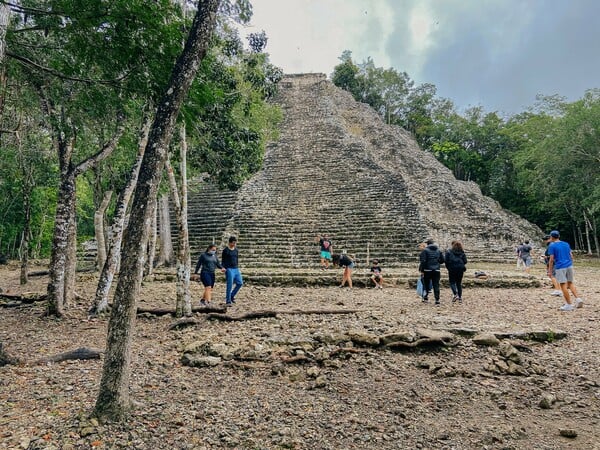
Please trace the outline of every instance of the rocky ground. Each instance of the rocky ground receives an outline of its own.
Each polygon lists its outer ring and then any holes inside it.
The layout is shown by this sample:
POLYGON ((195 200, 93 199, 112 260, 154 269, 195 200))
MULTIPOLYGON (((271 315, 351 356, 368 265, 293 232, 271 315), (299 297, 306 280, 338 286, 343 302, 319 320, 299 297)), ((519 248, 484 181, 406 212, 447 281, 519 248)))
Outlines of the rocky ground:
MULTIPOLYGON (((576 271, 577 283, 585 300, 584 307, 568 314, 557 311, 562 301, 550 295, 548 286, 533 288, 490 288, 483 284, 466 290, 463 305, 452 305, 448 288, 443 291, 441 308, 422 304, 412 289, 405 286, 380 289, 321 287, 263 287, 247 284, 240 293, 237 305, 226 313, 232 317, 259 310, 276 311, 276 316, 229 322, 208 318, 207 314, 195 314, 196 323, 170 330, 175 318, 142 314, 136 325, 131 392, 136 408, 125 424, 100 424, 89 417, 98 389, 103 360, 80 360, 40 364, 39 359, 80 347, 104 349, 107 319, 87 320, 86 311, 95 287, 95 277, 81 274, 78 283, 81 304, 71 306, 65 319, 42 318, 43 304, 0 308, 0 340, 7 352, 25 363, 0 367, 0 449, 216 449, 227 448, 250 449, 600 449, 600 281, 598 265, 579 263, 576 271), (316 314, 321 310, 355 310, 346 314, 316 314)), ((144 283, 139 305, 151 307, 167 306, 175 296, 174 282, 144 283)), ((17 266, 5 266, 0 269, 0 287, 4 293, 44 292, 47 280, 36 276, 25 289, 19 288, 17 266)), ((532 276, 543 281, 543 269, 537 265, 532 276)), ((218 283, 215 297, 222 300, 223 282, 218 283)), ((197 300, 202 289, 194 283, 192 292, 197 300)), ((501 269, 509 274, 515 268, 507 266, 501 269)))

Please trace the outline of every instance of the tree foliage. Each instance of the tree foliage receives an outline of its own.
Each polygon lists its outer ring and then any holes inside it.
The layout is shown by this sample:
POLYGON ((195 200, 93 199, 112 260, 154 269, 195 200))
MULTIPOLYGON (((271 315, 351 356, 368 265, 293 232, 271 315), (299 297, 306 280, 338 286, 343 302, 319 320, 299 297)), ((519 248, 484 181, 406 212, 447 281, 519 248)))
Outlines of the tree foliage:
MULTIPOLYGON (((0 251, 16 258, 23 227, 22 199, 15 133, 9 132, 29 122, 22 148, 30 150, 26 159, 34 170, 35 187, 33 198, 32 234, 40 240, 36 256, 47 256, 51 238, 52 212, 56 203, 58 163, 53 147, 53 137, 59 134, 74 139, 73 163, 78 163, 93 154, 124 119, 128 125, 116 152, 92 170, 77 179, 77 213, 80 238, 93 237, 93 214, 105 190, 112 190, 117 193, 124 187, 137 150, 136 141, 144 109, 157 102, 168 80, 170 70, 181 51, 187 31, 191 25, 190 2, 131 0, 26 0, 11 3, 12 17, 6 36, 5 86, 0 86, 0 147, 2 159, 0 166, 0 209, 4 217, 0 229, 0 251)), ((224 187, 235 188, 260 167, 266 139, 274 133, 279 112, 265 101, 274 95, 283 72, 270 64, 264 50, 268 40, 264 32, 250 35, 248 51, 230 24, 232 20, 244 23, 253 15, 249 0, 221 1, 217 36, 185 103, 182 116, 190 133, 191 163, 195 172, 207 172, 224 187)))

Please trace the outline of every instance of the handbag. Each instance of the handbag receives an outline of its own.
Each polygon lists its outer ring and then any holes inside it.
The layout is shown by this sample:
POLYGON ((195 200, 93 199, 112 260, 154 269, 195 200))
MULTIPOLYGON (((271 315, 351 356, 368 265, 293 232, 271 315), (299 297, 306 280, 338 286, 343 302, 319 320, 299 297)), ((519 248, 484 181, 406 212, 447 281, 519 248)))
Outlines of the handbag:
POLYGON ((417 282, 416 292, 419 297, 423 298, 426 292, 425 292, 422 280, 422 278, 420 277, 417 282))

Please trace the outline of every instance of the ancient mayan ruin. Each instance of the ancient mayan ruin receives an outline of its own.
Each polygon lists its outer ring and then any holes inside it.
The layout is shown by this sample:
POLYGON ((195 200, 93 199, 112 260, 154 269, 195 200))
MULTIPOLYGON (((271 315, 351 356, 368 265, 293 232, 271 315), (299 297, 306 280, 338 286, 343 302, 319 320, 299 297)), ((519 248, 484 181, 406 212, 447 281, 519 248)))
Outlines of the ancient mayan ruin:
POLYGON ((351 95, 331 83, 324 74, 285 75, 275 102, 282 108, 283 116, 278 140, 267 145, 263 168, 236 192, 220 191, 213 186, 204 184, 194 186, 190 193, 190 240, 193 256, 202 251, 208 243, 215 242, 222 248, 231 234, 237 235, 244 265, 248 267, 269 267, 292 268, 315 267, 318 260, 317 234, 326 233, 332 238, 335 253, 344 252, 355 255, 362 263, 374 258, 383 259, 388 267, 415 261, 418 243, 432 237, 445 249, 453 239, 461 239, 472 261, 506 261, 514 258, 514 246, 524 239, 540 239, 541 230, 520 217, 501 208, 497 202, 483 195, 476 183, 459 181, 431 154, 420 149, 409 133, 399 127, 387 125, 369 106, 355 101, 351 95))

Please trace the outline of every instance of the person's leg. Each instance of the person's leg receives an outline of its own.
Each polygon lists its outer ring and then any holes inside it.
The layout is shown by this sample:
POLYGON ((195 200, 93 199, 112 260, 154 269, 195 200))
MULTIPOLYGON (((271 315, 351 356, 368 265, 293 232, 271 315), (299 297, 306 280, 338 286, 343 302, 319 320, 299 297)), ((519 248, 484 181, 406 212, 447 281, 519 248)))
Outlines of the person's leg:
POLYGON ((579 296, 576 287, 572 281, 568 281, 566 284, 567 289, 571 291, 571 292, 575 298, 579 298, 579 296))
POLYGON ((352 270, 350 267, 348 267, 345 269, 347 272, 347 280, 349 288, 353 288, 351 276, 352 270))
POLYGON ((232 269, 234 270, 232 278, 233 278, 233 282, 235 285, 235 287, 231 293, 230 299, 233 303, 235 301, 235 297, 243 285, 243 280, 242 275, 240 269, 232 269))
POLYGON ((465 272, 461 271, 456 274, 456 286, 459 303, 460 302, 462 301, 462 291, 463 293, 462 285, 462 281, 464 273, 465 272))
POLYGON ((423 273, 423 286, 424 292, 423 301, 428 301, 428 296, 430 291, 430 287, 432 283, 432 271, 426 271, 424 272, 423 273))
POLYGON ((432 271, 432 282, 435 300, 435 304, 439 304, 440 296, 440 275, 441 275, 439 271, 432 271))
POLYGON ((383 277, 382 275, 379 275, 379 288, 381 288, 382 290, 384 282, 383 277))
POLYGON ((567 271, 569 270, 565 268, 566 269, 556 269, 555 274, 556 279, 560 286, 561 291, 564 299, 567 304, 571 305, 572 303, 568 289, 568 284, 570 280, 567 271))
POLYGON ((452 300, 454 301, 458 295, 457 286, 457 276, 456 272, 452 271, 448 272, 449 283, 450 287, 455 298, 452 300))
POLYGON ((226 303, 230 303, 231 302, 232 294, 232 290, 234 278, 233 269, 226 269, 225 275, 226 281, 226 303))
POLYGON ((560 286, 555 277, 553 276, 550 277, 551 280, 555 291, 560 291, 560 286))

